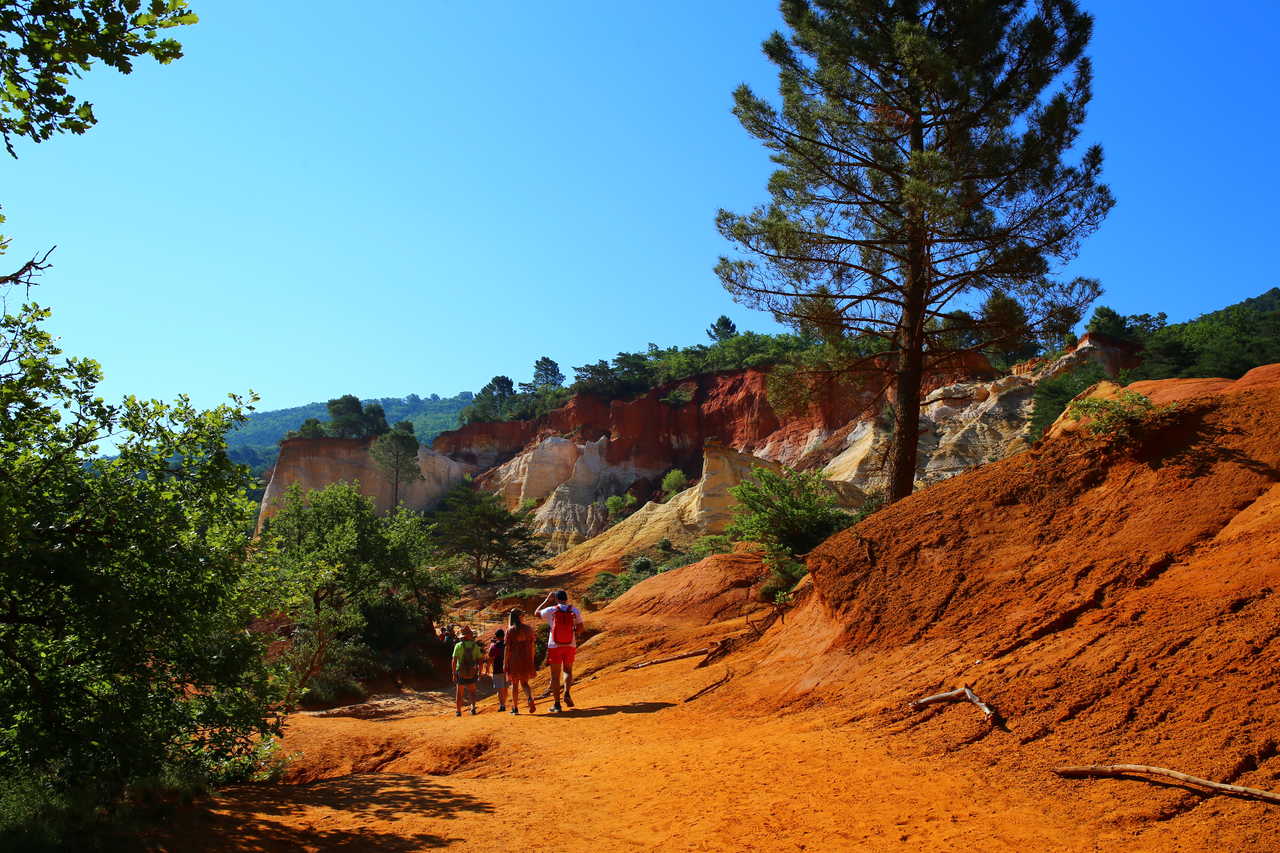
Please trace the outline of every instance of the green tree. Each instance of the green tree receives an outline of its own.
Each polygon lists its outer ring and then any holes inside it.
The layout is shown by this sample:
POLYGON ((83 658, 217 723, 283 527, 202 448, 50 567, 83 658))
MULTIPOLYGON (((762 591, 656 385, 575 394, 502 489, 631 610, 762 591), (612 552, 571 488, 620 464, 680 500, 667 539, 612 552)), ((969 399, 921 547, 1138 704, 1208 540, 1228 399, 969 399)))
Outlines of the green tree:
POLYGON ((500 497, 479 490, 469 483, 463 483, 453 489, 434 515, 433 534, 442 553, 464 560, 469 566, 471 581, 482 584, 490 582, 500 568, 519 569, 527 567, 547 555, 537 540, 528 522, 528 515, 513 513, 506 509, 500 497))
POLYGON ((370 454, 381 469, 391 478, 393 485, 393 508, 399 506, 399 490, 401 482, 408 483, 423 479, 417 458, 420 445, 414 433, 413 423, 403 421, 396 424, 395 428, 377 438, 370 446, 370 454))
POLYGON ((835 495, 825 482, 820 471, 801 472, 787 469, 779 472, 756 466, 748 478, 728 490, 738 503, 732 509, 734 519, 726 532, 734 539, 760 543, 772 551, 792 557, 806 553, 825 539, 851 522, 851 516, 841 509, 835 495))
POLYGON ((1000 290, 1024 306, 1034 333, 1050 318, 1059 323, 1063 309, 1081 311, 1100 291, 1096 281, 1059 282, 1049 277, 1055 266, 1073 257, 1080 240, 1094 230, 1113 203, 1100 179, 1103 152, 1097 145, 1085 149, 1079 164, 1069 164, 1090 97, 1091 69, 1085 53, 1093 21, 1070 0, 998 0, 966 4, 910 0, 786 0, 781 8, 792 35, 773 34, 764 44, 766 55, 779 69, 780 108, 742 86, 735 93, 735 113, 746 130, 768 148, 779 167, 769 182, 770 202, 745 215, 720 211, 718 229, 742 254, 721 260, 716 272, 737 301, 785 317, 799 317, 797 302, 825 288, 848 332, 880 338, 884 353, 860 357, 842 369, 851 372, 873 369, 888 375, 896 424, 889 462, 889 499, 898 500, 913 490, 925 352, 942 355, 946 344, 929 321, 944 316, 959 299, 1000 290))
POLYGON ((736 326, 730 318, 726 315, 722 315, 706 330, 709 338, 715 343, 720 343, 736 336, 738 332, 736 326))
MULTIPOLYGON (((55 798, 78 789, 90 806, 112 801, 133 781, 165 775, 207 775, 253 753, 261 738, 278 730, 272 706, 279 698, 260 636, 244 631, 264 604, 244 593, 246 557, 254 510, 247 498, 248 470, 228 461, 224 434, 244 419, 245 400, 199 412, 184 396, 171 405, 129 397, 113 406, 96 395, 102 372, 93 360, 62 357, 51 336, 41 328, 50 312, 30 302, 0 320, 0 772, 0 790, 19 779, 55 798), (103 458, 98 441, 115 439, 114 458, 103 458)), ((32 263, 0 286, 28 288, 40 265, 32 263)))
POLYGON ((5 46, 0 51, 0 131, 10 154, 16 157, 13 141, 16 135, 40 142, 62 132, 81 134, 97 122, 92 103, 80 100, 67 89, 67 83, 99 61, 123 73, 131 73, 134 59, 147 55, 164 65, 182 56, 182 47, 176 40, 160 37, 164 30, 198 21, 183 0, 41 0, 22 3, 9 2, 0 7, 0 32, 5 46))
POLYGON ((562 387, 565 378, 557 363, 544 355, 535 362, 532 382, 520 386, 522 391, 526 393, 536 393, 548 389, 562 387))
POLYGON ((411 614, 410 635, 430 637, 433 621, 441 612, 443 598, 457 589, 450 573, 428 567, 435 550, 423 517, 403 509, 385 518, 379 517, 371 500, 352 484, 341 482, 306 493, 295 483, 286 492, 275 514, 265 523, 254 558, 286 601, 283 611, 291 623, 290 645, 284 655, 292 674, 289 702, 325 686, 350 684, 359 675, 377 675, 377 663, 364 640, 369 613, 387 609, 389 600, 411 603, 411 608, 395 608, 411 614))
POLYGON ((661 482, 661 490, 668 499, 677 493, 687 488, 688 482, 688 478, 680 468, 674 468, 668 472, 663 478, 661 482))

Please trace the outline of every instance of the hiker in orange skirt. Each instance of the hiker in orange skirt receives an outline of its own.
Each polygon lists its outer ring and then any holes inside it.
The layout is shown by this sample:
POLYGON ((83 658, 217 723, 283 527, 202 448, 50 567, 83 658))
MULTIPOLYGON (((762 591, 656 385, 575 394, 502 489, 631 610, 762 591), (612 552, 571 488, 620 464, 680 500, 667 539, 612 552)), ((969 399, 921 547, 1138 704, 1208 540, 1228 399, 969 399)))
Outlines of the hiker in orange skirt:
POLYGON ((523 612, 518 607, 510 610, 508 627, 506 632, 503 669, 511 689, 511 714, 519 714, 519 689, 522 684, 528 703, 528 713, 536 713, 536 707, 529 681, 536 675, 535 657, 536 641, 533 629, 522 621, 523 612))

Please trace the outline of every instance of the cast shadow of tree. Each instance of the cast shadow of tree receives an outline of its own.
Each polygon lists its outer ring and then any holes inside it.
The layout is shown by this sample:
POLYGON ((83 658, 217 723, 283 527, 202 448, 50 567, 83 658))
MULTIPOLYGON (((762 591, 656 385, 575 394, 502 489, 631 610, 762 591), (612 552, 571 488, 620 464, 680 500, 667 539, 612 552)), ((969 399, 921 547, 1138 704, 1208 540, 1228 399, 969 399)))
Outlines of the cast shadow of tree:
MULTIPOLYGON (((243 786, 227 790, 220 806, 230 814, 206 812, 199 821, 198 833, 211 837, 219 847, 251 851, 283 851, 313 847, 325 850, 356 851, 408 851, 446 847, 464 839, 429 833, 395 834, 371 828, 347 829, 326 829, 309 820, 305 826, 293 826, 271 819, 301 815, 313 808, 351 812, 392 826, 404 818, 451 820, 473 814, 493 813, 493 805, 455 790, 433 779, 412 775, 382 773, 349 776, 303 785, 243 786)), ((198 850, 198 843, 188 848, 198 850)))

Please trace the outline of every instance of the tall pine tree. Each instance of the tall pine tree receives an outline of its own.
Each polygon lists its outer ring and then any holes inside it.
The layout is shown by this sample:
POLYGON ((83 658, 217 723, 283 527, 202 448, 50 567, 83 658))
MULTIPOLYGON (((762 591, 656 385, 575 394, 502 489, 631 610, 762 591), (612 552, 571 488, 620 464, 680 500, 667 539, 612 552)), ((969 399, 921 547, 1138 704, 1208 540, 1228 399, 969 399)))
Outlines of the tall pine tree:
POLYGON ((1017 301, 1027 313, 1023 335, 1079 315, 1101 290, 1094 280, 1055 281, 1052 269, 1074 256, 1080 239, 1096 229, 1114 201, 1100 180, 1102 150, 1094 145, 1069 164, 1090 97, 1091 67, 1085 54, 1093 19, 1068 0, 783 0, 781 9, 791 35, 773 34, 763 48, 779 71, 780 105, 772 105, 744 85, 735 92, 735 113, 746 130, 768 148, 779 167, 769 182, 770 202, 744 215, 720 211, 718 230, 739 249, 739 257, 721 259, 716 271, 737 302, 804 322, 814 294, 833 307, 845 334, 880 340, 880 352, 861 356, 847 369, 887 371, 895 422, 888 480, 891 501, 907 496, 914 486, 922 379, 927 365, 942 363, 960 337, 979 349, 1011 333, 1008 329, 976 327, 957 337, 947 314, 995 291, 1017 301))

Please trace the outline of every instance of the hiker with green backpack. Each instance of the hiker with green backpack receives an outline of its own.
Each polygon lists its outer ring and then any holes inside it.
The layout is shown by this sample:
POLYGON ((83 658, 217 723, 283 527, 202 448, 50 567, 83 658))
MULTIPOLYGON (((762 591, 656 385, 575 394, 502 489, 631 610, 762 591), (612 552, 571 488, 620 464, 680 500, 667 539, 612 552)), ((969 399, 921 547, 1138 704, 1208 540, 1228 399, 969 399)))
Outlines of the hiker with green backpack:
POLYGON ((583 619, 580 610, 568 603, 568 593, 563 589, 548 594, 537 614, 547 622, 550 628, 547 646, 547 662, 551 670, 552 691, 554 699, 552 712, 561 712, 561 673, 563 669, 564 679, 563 692, 564 704, 571 708, 575 707, 570 691, 573 680, 572 666, 576 655, 577 637, 583 626, 583 619))
POLYGON ((475 640, 474 629, 465 625, 462 629, 462 638, 454 647, 452 654, 452 670, 456 688, 456 709, 455 716, 461 716, 464 702, 464 692, 470 695, 471 715, 476 715, 476 687, 484 655, 483 649, 475 640))

